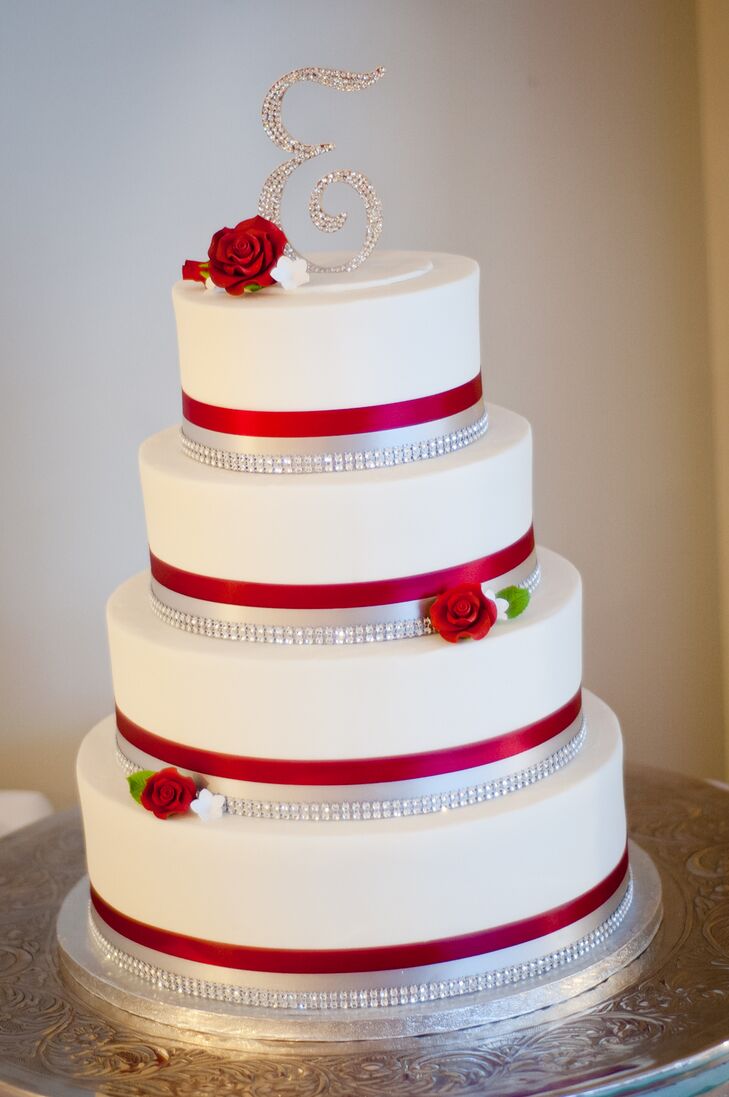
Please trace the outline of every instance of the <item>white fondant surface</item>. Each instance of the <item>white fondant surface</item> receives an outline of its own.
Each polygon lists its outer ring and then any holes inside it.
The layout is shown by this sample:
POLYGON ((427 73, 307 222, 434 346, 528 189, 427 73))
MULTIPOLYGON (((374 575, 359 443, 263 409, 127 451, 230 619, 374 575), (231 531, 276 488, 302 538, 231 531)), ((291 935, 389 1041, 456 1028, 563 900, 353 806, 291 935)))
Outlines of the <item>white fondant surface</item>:
MULTIPOLYGON (((324 291, 331 293, 343 292, 349 295, 352 291, 369 290, 421 277, 434 269, 434 262, 457 257, 414 251, 390 251, 377 249, 363 264, 352 271, 338 273, 310 271, 310 281, 302 289, 308 294, 324 291)), ((348 260, 347 252, 337 251, 311 253, 310 258, 313 263, 325 266, 339 266, 348 260)))
POLYGON ((543 578, 526 611, 513 621, 496 624, 484 641, 447 644, 438 635, 371 645, 311 647, 252 644, 191 635, 160 622, 149 609, 149 574, 142 573, 124 583, 110 598, 107 614, 115 698, 123 714, 144 728, 173 741, 227 753, 294 759, 368 757, 432 750, 481 740, 522 727, 557 710, 575 695, 581 680, 581 584, 578 570, 557 554, 539 547, 543 578))
POLYGON ((527 420, 503 408, 491 406, 489 433, 467 448, 435 460, 392 468, 322 475, 270 476, 229 472, 191 461, 182 451, 178 428, 170 428, 145 441, 140 450, 140 467, 150 548, 163 561, 188 571, 219 578, 276 583, 329 584, 402 577, 461 564, 502 549, 524 536, 532 522, 531 431, 527 420))
POLYGON ((479 371, 478 265, 469 258, 436 253, 382 252, 350 276, 313 276, 310 283, 288 294, 277 287, 239 297, 207 290, 195 282, 179 282, 173 287, 182 387, 194 399, 221 407, 266 410, 313 410, 366 406, 412 399, 445 391, 471 380, 479 371))
POLYGON ((91 882, 106 901, 130 917, 178 933, 235 944, 286 949, 323 949, 380 946, 465 934, 538 914, 578 897, 606 877, 618 863, 626 842, 622 773, 622 742, 617 719, 603 702, 586 693, 585 705, 590 732, 584 748, 571 764, 551 778, 511 796, 451 812, 383 821, 303 826, 298 823, 229 817, 207 824, 190 815, 160 821, 132 800, 114 759, 113 733, 108 723, 97 727, 85 738, 78 756, 78 774, 91 882))

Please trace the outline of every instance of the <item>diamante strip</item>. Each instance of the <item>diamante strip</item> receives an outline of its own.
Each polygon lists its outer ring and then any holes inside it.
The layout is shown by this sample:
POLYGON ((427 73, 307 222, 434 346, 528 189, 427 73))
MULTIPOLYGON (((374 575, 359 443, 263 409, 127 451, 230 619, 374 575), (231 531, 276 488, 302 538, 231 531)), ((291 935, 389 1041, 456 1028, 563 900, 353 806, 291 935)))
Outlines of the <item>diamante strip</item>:
MULTIPOLYGON (((525 769, 490 781, 414 797, 380 800, 352 801, 334 801, 318 803, 244 799, 226 796, 224 811, 228 814, 249 818, 259 818, 306 822, 335 822, 366 821, 425 815, 461 808, 496 799, 530 786, 557 772, 573 760, 584 744, 588 732, 584 715, 577 733, 554 753, 525 769)), ((141 768, 124 754, 117 740, 116 753, 117 761, 127 776, 141 768)))
POLYGON ((225 984, 180 975, 141 960, 111 944, 90 916, 91 934, 98 948, 122 970, 158 988, 205 999, 258 1008, 316 1011, 384 1008, 450 999, 469 994, 512 986, 563 968, 583 958, 606 941, 625 919, 633 898, 633 882, 631 873, 625 893, 615 910, 593 930, 574 943, 522 964, 462 977, 407 985, 320 991, 286 991, 225 984))
POLYGON ((192 439, 181 429, 182 448, 186 455, 206 465, 238 472, 280 474, 302 474, 334 472, 346 472, 393 467, 434 458, 461 450, 481 438, 488 430, 488 414, 484 413, 478 420, 469 426, 433 438, 360 451, 329 452, 312 455, 292 454, 281 455, 243 453, 210 447, 192 439))
MULTIPOLYGON (((374 624, 360 625, 317 627, 270 625, 229 621, 187 613, 167 605, 151 591, 150 596, 153 612, 166 624, 189 633, 221 639, 244 642, 310 646, 362 644, 414 638, 434 634, 429 616, 374 624)), ((542 578, 538 563, 528 577, 516 585, 533 594, 542 578)))

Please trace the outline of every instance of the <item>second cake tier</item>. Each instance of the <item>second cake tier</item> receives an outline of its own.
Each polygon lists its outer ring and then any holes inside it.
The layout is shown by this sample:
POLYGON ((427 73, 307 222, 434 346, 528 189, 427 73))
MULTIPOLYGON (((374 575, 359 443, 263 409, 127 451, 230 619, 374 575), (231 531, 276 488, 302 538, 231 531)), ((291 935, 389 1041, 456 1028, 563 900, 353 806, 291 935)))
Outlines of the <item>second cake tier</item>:
POLYGON ((344 584, 396 579, 453 567, 509 548, 527 535, 532 523, 531 434, 528 422, 513 412, 491 406, 489 432, 481 441, 434 462, 331 476, 267 477, 237 474, 190 461, 183 453, 178 429, 171 428, 145 441, 140 450, 140 466, 150 550, 162 564, 197 576, 257 584, 344 584))

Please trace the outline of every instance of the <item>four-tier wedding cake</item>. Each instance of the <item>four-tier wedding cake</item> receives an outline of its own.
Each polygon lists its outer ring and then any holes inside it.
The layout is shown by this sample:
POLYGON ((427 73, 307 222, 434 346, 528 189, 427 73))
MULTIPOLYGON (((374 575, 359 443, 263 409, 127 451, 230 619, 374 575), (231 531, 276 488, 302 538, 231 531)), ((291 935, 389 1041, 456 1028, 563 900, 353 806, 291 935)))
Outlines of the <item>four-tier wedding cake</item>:
POLYGON ((77 761, 90 881, 91 936, 101 955, 139 980, 195 1000, 304 1011, 367 1010, 453 999, 540 979, 603 946, 631 904, 620 729, 611 709, 581 686, 581 585, 575 567, 533 539, 531 432, 524 418, 484 400, 479 342, 478 264, 457 255, 411 252, 372 252, 381 228, 379 201, 364 175, 348 171, 325 175, 312 194, 312 218, 330 232, 344 220, 325 213, 320 200, 329 182, 347 182, 363 199, 369 228, 359 256, 299 258, 280 227, 280 193, 291 170, 332 146, 307 146, 291 138, 281 123, 282 96, 295 81, 310 80, 349 92, 381 76, 303 68, 279 80, 264 101, 263 122, 274 142, 294 155, 266 180, 257 216, 214 233, 206 261, 187 261, 174 291, 184 422, 145 441, 139 454, 152 568, 122 585, 109 600, 108 623, 116 712, 87 735, 77 761))
MULTIPOLYGON (((575 567, 533 541, 530 424, 511 411, 484 403, 480 368, 477 263, 454 255, 383 252, 351 274, 315 275, 297 289, 230 294, 186 280, 174 286, 185 421, 143 443, 140 461, 152 566, 113 594, 107 614, 117 712, 86 736, 78 763, 96 939, 112 958, 142 977, 202 998, 317 1009, 425 1001, 531 978, 582 954, 619 924, 630 901, 619 725, 604 703, 581 689, 581 589, 575 567)), ((258 217, 228 232, 266 235, 266 222, 258 217)))

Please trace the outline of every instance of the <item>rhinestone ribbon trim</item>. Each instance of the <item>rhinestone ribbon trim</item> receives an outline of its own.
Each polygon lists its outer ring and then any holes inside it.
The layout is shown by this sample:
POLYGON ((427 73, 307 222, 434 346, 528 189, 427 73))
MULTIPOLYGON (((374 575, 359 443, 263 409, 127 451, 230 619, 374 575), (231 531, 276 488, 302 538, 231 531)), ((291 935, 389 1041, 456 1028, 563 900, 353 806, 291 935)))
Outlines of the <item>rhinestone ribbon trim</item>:
POLYGON ((455 388, 429 396, 386 404, 351 408, 310 411, 269 411, 234 409, 209 404, 196 400, 183 391, 182 396, 183 417, 189 422, 204 429, 227 434, 271 438, 308 438, 371 433, 405 428, 446 418, 467 410, 479 402, 483 396, 482 382, 480 373, 469 381, 455 388))
POLYGON ((498 736, 453 747, 415 753, 359 758, 331 759, 297 759, 265 758, 225 753, 174 742, 145 729, 116 708, 117 729, 122 739, 135 748, 170 765, 177 765, 196 773, 240 781, 274 785, 343 786, 390 783, 436 776, 473 769, 508 759, 547 743, 571 728, 582 714, 582 695, 579 689, 574 696, 557 710, 529 724, 498 736))
POLYGON ((393 467, 438 457, 461 450, 483 437, 488 429, 488 415, 484 412, 474 423, 447 433, 420 440, 406 440, 379 447, 370 447, 360 450, 351 449, 322 452, 280 454, 241 452, 210 446, 187 435, 183 426, 181 433, 182 448, 187 456, 205 465, 237 472, 272 474, 302 474, 357 471, 393 467))
POLYGON ((463 583, 483 583, 499 579, 526 562, 535 550, 534 530, 532 526, 519 539, 506 547, 483 557, 447 568, 398 578, 348 583, 320 584, 294 584, 266 583, 220 578, 188 571, 162 560, 150 551, 151 576, 161 586, 186 597, 229 605, 273 609, 302 610, 321 610, 367 608, 433 598, 446 590, 463 583))
MULTIPOLYGON (((493 780, 433 793, 425 793, 420 796, 383 799, 347 801, 301 802, 247 799, 226 796, 224 811, 228 814, 249 818, 260 818, 302 822, 336 822, 365 821, 425 815, 465 807, 499 798, 530 786, 557 772, 571 762, 583 747, 587 733, 586 721, 583 716, 577 733, 556 751, 529 767, 493 780)), ((124 754, 121 744, 117 742, 116 755, 118 763, 127 776, 141 768, 124 754)))
POLYGON ((319 584, 279 584, 220 578, 188 571, 162 560, 150 550, 153 610, 166 623, 189 632, 232 640, 290 644, 354 644, 407 638, 429 634, 433 630, 428 616, 433 597, 461 583, 518 585, 532 593, 541 579, 532 526, 518 540, 491 554, 442 570, 395 578, 349 583, 319 584), (258 620, 250 621, 248 611, 256 608, 258 620))
POLYGON ((629 874, 626 890, 616 909, 593 929, 573 943, 524 963, 490 970, 462 977, 401 985, 305 992, 267 989, 222 983, 183 976, 137 958, 113 945, 101 932, 91 916, 90 927, 93 940, 102 953, 122 970, 159 988, 205 1000, 226 1002, 251 1007, 321 1012, 342 1009, 370 1009, 403 1006, 454 998, 469 994, 516 985, 568 966, 602 945, 623 922, 631 906, 634 888, 632 878, 629 874))
POLYGON ((116 933, 140 946, 188 961, 244 971, 296 975, 334 975, 397 970, 431 965, 472 958, 530 942, 563 929, 594 914, 614 897, 625 881, 629 867, 627 844, 617 864, 603 880, 581 895, 550 910, 527 918, 473 933, 421 942, 362 948, 300 950, 237 945, 197 938, 162 929, 127 916, 106 902, 91 884, 91 901, 98 917, 116 933))
MULTIPOLYGON (((429 616, 424 615, 396 620, 356 625, 308 626, 280 625, 235 621, 193 613, 170 605, 159 598, 153 589, 150 593, 151 607, 158 618, 170 626, 192 634, 242 642, 305 646, 368 644, 426 636, 434 633, 429 616)), ((541 580, 541 571, 538 564, 527 578, 516 585, 534 594, 541 580)))

